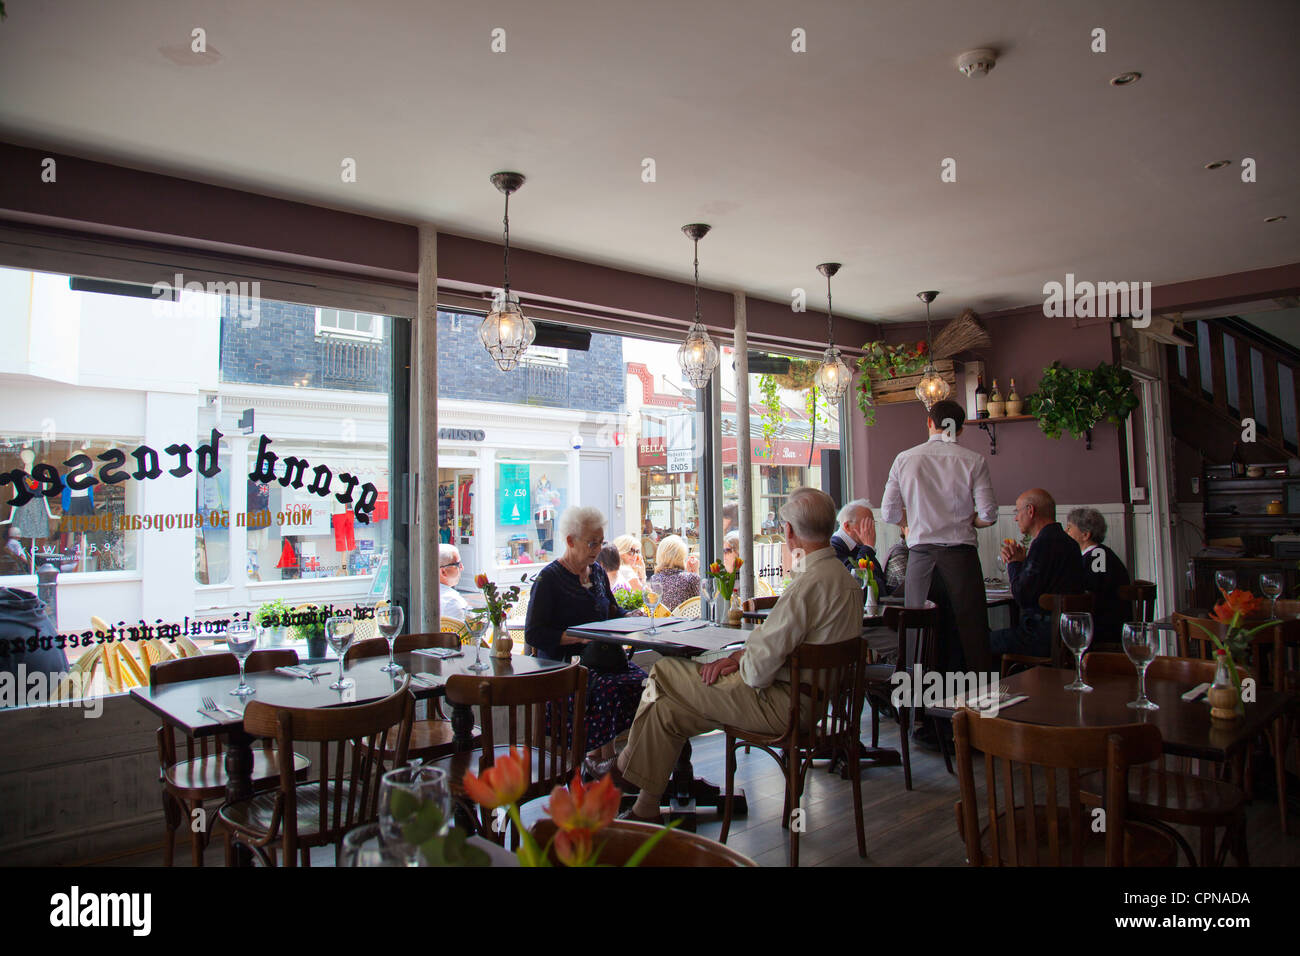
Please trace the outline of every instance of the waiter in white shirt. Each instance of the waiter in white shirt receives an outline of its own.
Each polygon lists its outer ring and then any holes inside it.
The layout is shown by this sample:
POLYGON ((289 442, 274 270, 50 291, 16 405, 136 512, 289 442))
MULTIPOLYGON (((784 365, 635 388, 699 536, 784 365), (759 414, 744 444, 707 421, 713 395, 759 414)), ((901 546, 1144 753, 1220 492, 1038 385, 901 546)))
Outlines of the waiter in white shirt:
POLYGON ((927 596, 938 603, 949 602, 960 647, 941 645, 939 665, 947 669, 990 671, 992 664, 988 633, 985 587, 977 550, 976 528, 992 526, 997 519, 997 507, 985 458, 977 452, 956 444, 965 419, 965 410, 955 401, 936 402, 927 415, 928 441, 898 454, 891 468, 881 504, 881 520, 900 525, 906 518, 909 558, 904 592, 908 606, 920 606, 927 596))

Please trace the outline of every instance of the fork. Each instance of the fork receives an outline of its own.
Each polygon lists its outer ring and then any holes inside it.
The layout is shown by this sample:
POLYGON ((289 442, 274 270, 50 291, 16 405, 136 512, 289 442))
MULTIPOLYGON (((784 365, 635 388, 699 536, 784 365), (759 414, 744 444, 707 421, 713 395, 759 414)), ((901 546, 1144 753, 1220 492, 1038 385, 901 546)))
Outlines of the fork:
POLYGON ((219 706, 211 696, 203 696, 202 701, 204 710, 214 711, 229 716, 242 718, 242 714, 230 708, 219 706))

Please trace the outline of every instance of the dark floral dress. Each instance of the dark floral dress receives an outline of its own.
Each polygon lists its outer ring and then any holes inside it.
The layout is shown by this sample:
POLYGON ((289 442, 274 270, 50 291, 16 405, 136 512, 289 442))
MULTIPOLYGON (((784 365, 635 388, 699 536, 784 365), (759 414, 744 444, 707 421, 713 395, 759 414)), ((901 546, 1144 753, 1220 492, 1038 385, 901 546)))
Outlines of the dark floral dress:
POLYGON ((652 575, 648 582, 652 588, 661 594, 660 604, 670 612, 686 600, 700 595, 700 576, 696 573, 676 568, 662 569, 652 575))
MULTIPOLYGON (((598 564, 589 568, 591 586, 584 589, 579 578, 556 560, 547 565, 537 576, 532 588, 525 626, 525 641, 536 650, 539 656, 553 660, 568 660, 581 654, 584 645, 559 643, 567 627, 624 616, 614 599, 606 575, 598 564)), ((647 675, 641 668, 629 663, 628 672, 620 674, 600 674, 589 671, 586 707, 586 749, 594 750, 609 742, 631 726, 647 675)))

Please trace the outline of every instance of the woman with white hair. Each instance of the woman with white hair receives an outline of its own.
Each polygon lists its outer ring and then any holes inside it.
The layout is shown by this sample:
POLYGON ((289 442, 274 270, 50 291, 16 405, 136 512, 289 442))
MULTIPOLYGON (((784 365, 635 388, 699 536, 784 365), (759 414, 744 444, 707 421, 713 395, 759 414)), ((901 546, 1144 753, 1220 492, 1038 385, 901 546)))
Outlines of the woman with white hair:
POLYGON ((688 547, 684 539, 677 535, 670 535, 658 543, 656 555, 656 573, 652 575, 648 583, 653 590, 660 593, 662 606, 670 611, 689 598, 698 596, 700 592, 700 575, 686 570, 686 560, 688 556, 688 547))
POLYGON ((542 657, 563 662, 579 654, 589 671, 586 708, 586 738, 590 753, 584 769, 592 776, 602 776, 614 756, 614 739, 631 726, 647 673, 629 662, 620 646, 590 642, 566 633, 570 627, 624 616, 613 595, 609 577, 596 561, 604 540, 605 516, 595 507, 576 507, 567 509, 560 518, 556 534, 565 544, 564 552, 540 571, 533 582, 525 625, 525 641, 542 657))

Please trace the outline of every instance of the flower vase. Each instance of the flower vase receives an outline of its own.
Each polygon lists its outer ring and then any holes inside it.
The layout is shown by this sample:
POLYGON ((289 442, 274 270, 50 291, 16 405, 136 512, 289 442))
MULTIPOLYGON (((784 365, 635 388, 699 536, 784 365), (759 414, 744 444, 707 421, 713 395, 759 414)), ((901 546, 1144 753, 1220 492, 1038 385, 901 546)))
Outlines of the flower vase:
POLYGON ((742 608, 738 596, 733 592, 729 600, 726 621, 731 626, 739 626, 742 622, 742 608))
POLYGON ((727 624, 730 603, 728 598, 723 597, 721 593, 717 593, 713 600, 713 623, 720 625, 727 624))
POLYGON ((504 622, 498 623, 494 622, 492 642, 490 656, 501 659, 510 659, 512 653, 513 641, 504 622))

